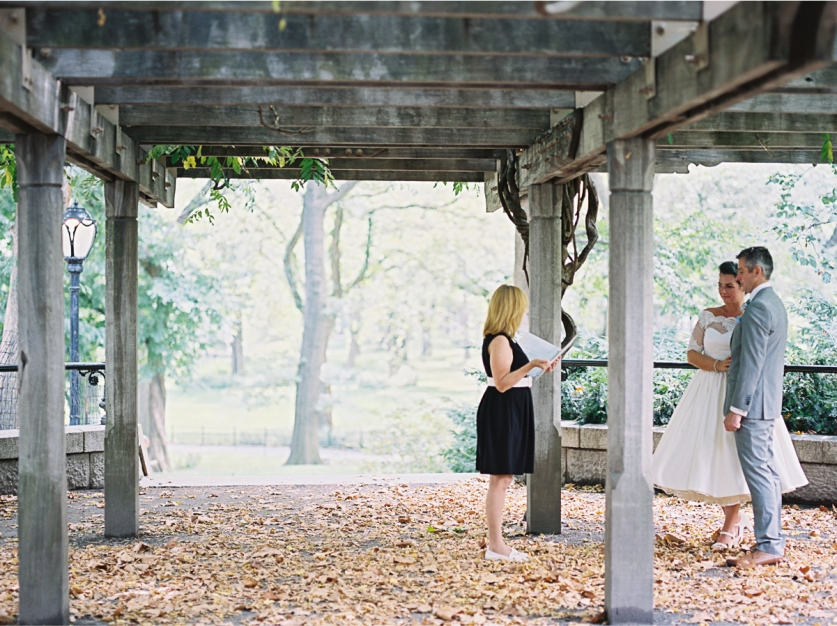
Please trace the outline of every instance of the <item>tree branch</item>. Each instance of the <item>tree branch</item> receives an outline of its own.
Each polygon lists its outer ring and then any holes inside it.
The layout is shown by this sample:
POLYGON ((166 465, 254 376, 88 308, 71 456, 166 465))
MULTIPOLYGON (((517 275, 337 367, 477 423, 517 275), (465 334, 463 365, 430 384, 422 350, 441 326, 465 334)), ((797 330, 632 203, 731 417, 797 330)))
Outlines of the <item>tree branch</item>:
POLYGON ((283 261, 285 271, 285 275, 289 285, 294 301, 296 307, 302 314, 303 310, 303 302, 296 283, 296 279, 293 266, 293 251, 302 236, 303 228, 303 219, 301 215, 299 224, 297 229, 294 233, 287 245, 283 261))
POLYGON ((185 224, 191 215, 200 208, 208 204, 207 194, 213 188, 213 182, 209 181, 204 186, 199 193, 195 195, 189 203, 183 210, 178 217, 177 222, 180 224, 185 224))
POLYGON ((340 252, 339 248, 340 240, 340 236, 344 214, 344 208, 339 204, 336 209, 334 224, 334 228, 332 232, 332 238, 330 248, 330 257, 332 274, 333 290, 333 296, 339 298, 343 296, 344 292, 342 288, 340 269, 340 252))
POLYGON ((354 281, 349 286, 344 292, 348 292, 364 280, 369 267, 371 249, 372 239, 372 228, 373 222, 371 214, 368 217, 368 224, 367 239, 365 251, 364 262, 362 267, 354 281))

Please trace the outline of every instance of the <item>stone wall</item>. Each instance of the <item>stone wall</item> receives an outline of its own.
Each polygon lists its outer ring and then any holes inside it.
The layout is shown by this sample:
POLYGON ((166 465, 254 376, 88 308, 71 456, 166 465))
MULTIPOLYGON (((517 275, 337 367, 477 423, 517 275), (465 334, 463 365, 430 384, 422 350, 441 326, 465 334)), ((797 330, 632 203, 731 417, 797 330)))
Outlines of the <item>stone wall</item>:
MULTIPOLYGON (((71 426, 66 428, 67 480, 69 489, 102 489, 104 485, 104 438, 105 426, 97 425, 95 426, 71 426)), ((0 431, 0 495, 17 494, 18 478, 18 430, 0 431)))
MULTIPOLYGON (((578 426, 574 421, 562 421, 562 466, 564 482, 581 485, 604 484, 607 471, 607 448, 608 432, 607 425, 588 425, 578 426)), ((837 503, 837 437, 820 435, 792 435, 791 436, 798 456, 809 482, 807 486, 785 495, 787 502, 819 504, 837 503)), ((653 430, 653 444, 655 449, 665 429, 656 426, 653 430)))

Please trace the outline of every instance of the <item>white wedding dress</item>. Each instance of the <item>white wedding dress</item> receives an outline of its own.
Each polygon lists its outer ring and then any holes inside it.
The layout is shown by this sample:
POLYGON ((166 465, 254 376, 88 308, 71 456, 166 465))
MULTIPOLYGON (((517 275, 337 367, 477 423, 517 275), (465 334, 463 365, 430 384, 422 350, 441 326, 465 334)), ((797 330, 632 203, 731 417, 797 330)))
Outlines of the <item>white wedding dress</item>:
MULTIPOLYGON (((734 433, 725 431, 723 409, 726 390, 727 374, 698 370, 689 384, 673 414, 653 457, 653 481, 656 487, 684 499, 714 503, 724 506, 750 501, 750 494, 739 462, 734 433)), ((729 358, 731 333, 737 323, 736 319, 716 316, 706 309, 699 316, 688 348, 719 360, 729 358)), ((783 494, 808 484, 788 431, 783 419, 775 419, 774 447, 775 459, 783 494)))

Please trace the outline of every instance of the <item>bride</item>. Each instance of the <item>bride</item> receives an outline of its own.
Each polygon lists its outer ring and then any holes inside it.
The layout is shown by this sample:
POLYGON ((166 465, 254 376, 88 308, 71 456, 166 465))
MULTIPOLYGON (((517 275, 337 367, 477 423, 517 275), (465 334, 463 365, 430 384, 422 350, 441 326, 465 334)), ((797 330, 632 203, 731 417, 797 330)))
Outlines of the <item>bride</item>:
MULTIPOLYGON (((726 519, 711 549, 719 551, 738 547, 747 524, 739 509, 741 504, 750 500, 750 494, 738 458, 734 434, 725 431, 723 410, 727 374, 730 363, 730 339, 744 306, 744 291, 736 279, 738 268, 732 261, 721 264, 718 288, 724 306, 706 309, 700 314, 689 344, 688 362, 698 368, 675 410, 653 456, 653 479, 655 486, 668 493, 685 499, 720 504, 726 519)), ((808 483, 799 462, 783 419, 775 419, 774 456, 783 494, 808 483)))

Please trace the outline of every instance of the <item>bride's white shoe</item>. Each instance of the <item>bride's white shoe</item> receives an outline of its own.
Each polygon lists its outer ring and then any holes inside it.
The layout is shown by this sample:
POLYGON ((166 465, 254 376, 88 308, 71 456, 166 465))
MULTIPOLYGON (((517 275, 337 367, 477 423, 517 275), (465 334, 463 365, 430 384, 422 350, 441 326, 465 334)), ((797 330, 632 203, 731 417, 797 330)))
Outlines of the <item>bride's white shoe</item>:
POLYGON ((528 560, 528 555, 511 548, 508 556, 503 555, 492 551, 486 548, 485 557, 486 560, 501 560, 517 562, 523 562, 528 560))
POLYGON ((742 512, 739 516, 739 521, 734 528, 736 532, 732 533, 722 530, 718 532, 719 539, 721 535, 729 537, 731 540, 729 544, 717 541, 712 544, 711 549, 714 552, 721 552, 738 548, 743 538, 744 531, 750 529, 749 520, 742 512))

